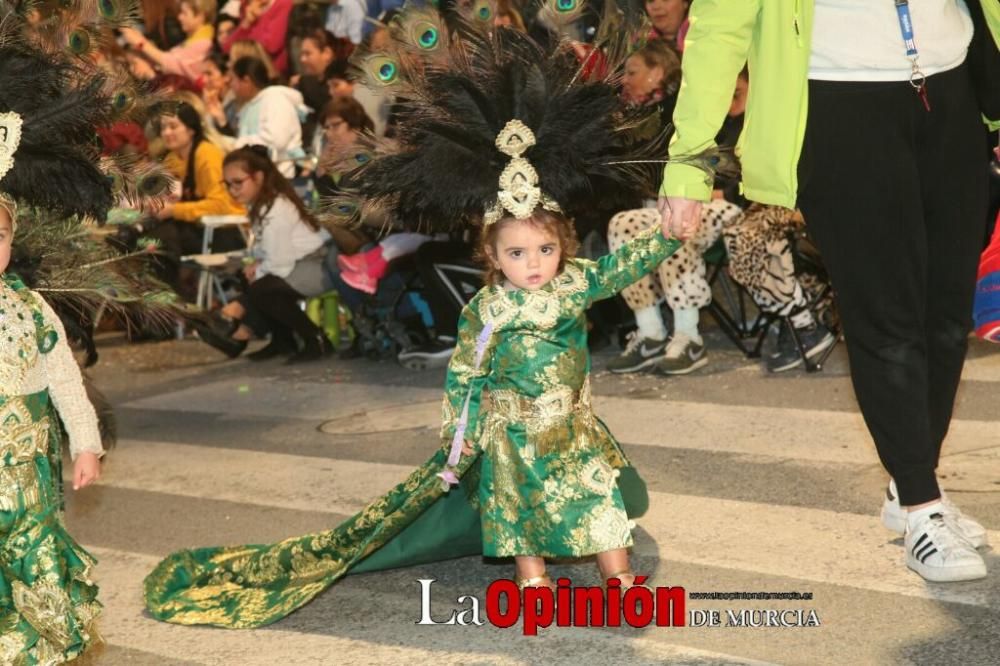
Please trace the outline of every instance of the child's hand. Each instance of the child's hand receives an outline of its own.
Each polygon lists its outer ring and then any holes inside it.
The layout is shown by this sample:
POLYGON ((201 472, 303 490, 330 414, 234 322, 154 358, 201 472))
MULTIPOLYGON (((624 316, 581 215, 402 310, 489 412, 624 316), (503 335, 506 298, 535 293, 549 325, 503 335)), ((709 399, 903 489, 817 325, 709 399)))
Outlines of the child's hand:
POLYGON ((74 463, 73 472, 73 489, 78 490, 87 486, 100 478, 100 462, 96 453, 90 452, 81 452, 77 457, 74 463))
POLYGON ((467 440, 463 440, 463 446, 462 451, 463 455, 470 456, 474 454, 474 450, 471 443, 467 440))

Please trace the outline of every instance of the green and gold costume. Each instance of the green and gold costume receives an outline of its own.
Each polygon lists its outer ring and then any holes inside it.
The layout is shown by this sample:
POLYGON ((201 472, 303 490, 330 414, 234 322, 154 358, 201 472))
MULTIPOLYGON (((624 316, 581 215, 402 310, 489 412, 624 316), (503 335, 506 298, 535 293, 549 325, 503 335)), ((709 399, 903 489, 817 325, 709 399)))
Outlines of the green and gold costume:
POLYGON ((609 297, 649 272, 679 247, 679 242, 664 239, 657 227, 637 237, 614 253, 597 261, 569 260, 563 272, 541 289, 532 291, 485 287, 466 307, 459 325, 458 343, 449 367, 443 409, 442 447, 407 479, 335 529, 288 539, 277 544, 195 549, 177 552, 164 559, 145 580, 146 605, 156 619, 183 624, 207 624, 236 628, 256 627, 277 621, 304 604, 343 575, 423 563, 479 553, 493 555, 579 556, 632 545, 628 517, 645 511, 645 489, 617 442, 591 411, 585 310, 596 300, 609 297), (476 455, 462 457, 456 469, 462 485, 447 492, 440 479, 467 395, 470 402, 464 437, 475 445, 476 455), (482 363, 476 363, 477 342, 484 339, 482 363))
POLYGON ((62 519, 60 434, 56 406, 66 422, 72 438, 74 431, 85 433, 83 448, 73 447, 74 453, 84 450, 101 451, 95 417, 89 421, 80 400, 86 400, 79 371, 65 342, 59 340, 63 330, 52 310, 16 278, 5 274, 0 282, 0 492, 0 664, 57 664, 78 657, 97 637, 94 624, 102 607, 97 600, 97 588, 88 577, 95 560, 68 535, 62 519))

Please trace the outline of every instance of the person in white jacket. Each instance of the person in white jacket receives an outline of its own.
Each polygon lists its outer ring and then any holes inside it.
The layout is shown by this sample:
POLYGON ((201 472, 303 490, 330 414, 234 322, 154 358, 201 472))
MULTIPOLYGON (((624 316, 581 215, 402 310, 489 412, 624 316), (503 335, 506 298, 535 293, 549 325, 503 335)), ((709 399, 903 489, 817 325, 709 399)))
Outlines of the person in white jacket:
POLYGON ((252 57, 244 57, 237 60, 232 66, 231 88, 238 101, 242 103, 238 121, 237 148, 253 145, 262 145, 268 148, 269 155, 283 176, 291 179, 295 174, 295 160, 305 157, 302 142, 301 122, 309 111, 300 92, 290 87, 269 84, 266 65, 260 60, 252 57))

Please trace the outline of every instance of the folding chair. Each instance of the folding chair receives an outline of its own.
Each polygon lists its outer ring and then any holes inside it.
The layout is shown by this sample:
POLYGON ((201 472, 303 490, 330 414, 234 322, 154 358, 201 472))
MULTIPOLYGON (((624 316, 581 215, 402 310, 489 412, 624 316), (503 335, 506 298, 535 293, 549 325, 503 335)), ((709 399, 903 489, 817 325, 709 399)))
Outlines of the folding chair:
MULTIPOLYGON (((774 323, 786 327, 798 350, 808 373, 820 371, 835 347, 836 342, 812 359, 808 357, 800 336, 791 321, 791 315, 781 315, 759 311, 747 289, 733 279, 728 270, 728 256, 721 237, 703 256, 708 270, 708 282, 713 292, 713 299, 707 309, 709 314, 727 337, 748 358, 759 358, 766 338, 774 323)), ((789 230, 789 243, 797 276, 807 294, 809 308, 816 320, 828 328, 838 341, 841 337, 838 319, 836 315, 833 290, 817 250, 803 230, 789 230)))
POLYGON ((229 301, 219 273, 231 260, 244 256, 244 251, 220 253, 211 252, 215 229, 234 226, 239 229, 249 248, 251 241, 247 217, 240 215, 221 215, 219 216, 203 216, 200 221, 204 228, 202 250, 200 254, 189 255, 181 257, 182 262, 194 267, 200 271, 196 302, 198 309, 207 310, 211 308, 213 292, 223 306, 229 301))

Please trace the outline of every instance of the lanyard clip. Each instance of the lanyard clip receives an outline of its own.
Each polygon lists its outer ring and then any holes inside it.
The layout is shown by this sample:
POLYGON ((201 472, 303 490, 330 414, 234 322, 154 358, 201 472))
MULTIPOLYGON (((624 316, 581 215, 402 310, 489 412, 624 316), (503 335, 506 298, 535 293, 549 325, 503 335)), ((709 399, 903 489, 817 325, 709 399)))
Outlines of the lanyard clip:
POLYGON ((926 77, 920 68, 916 57, 911 58, 911 74, 909 80, 910 85, 916 90, 919 91, 924 88, 926 77))

